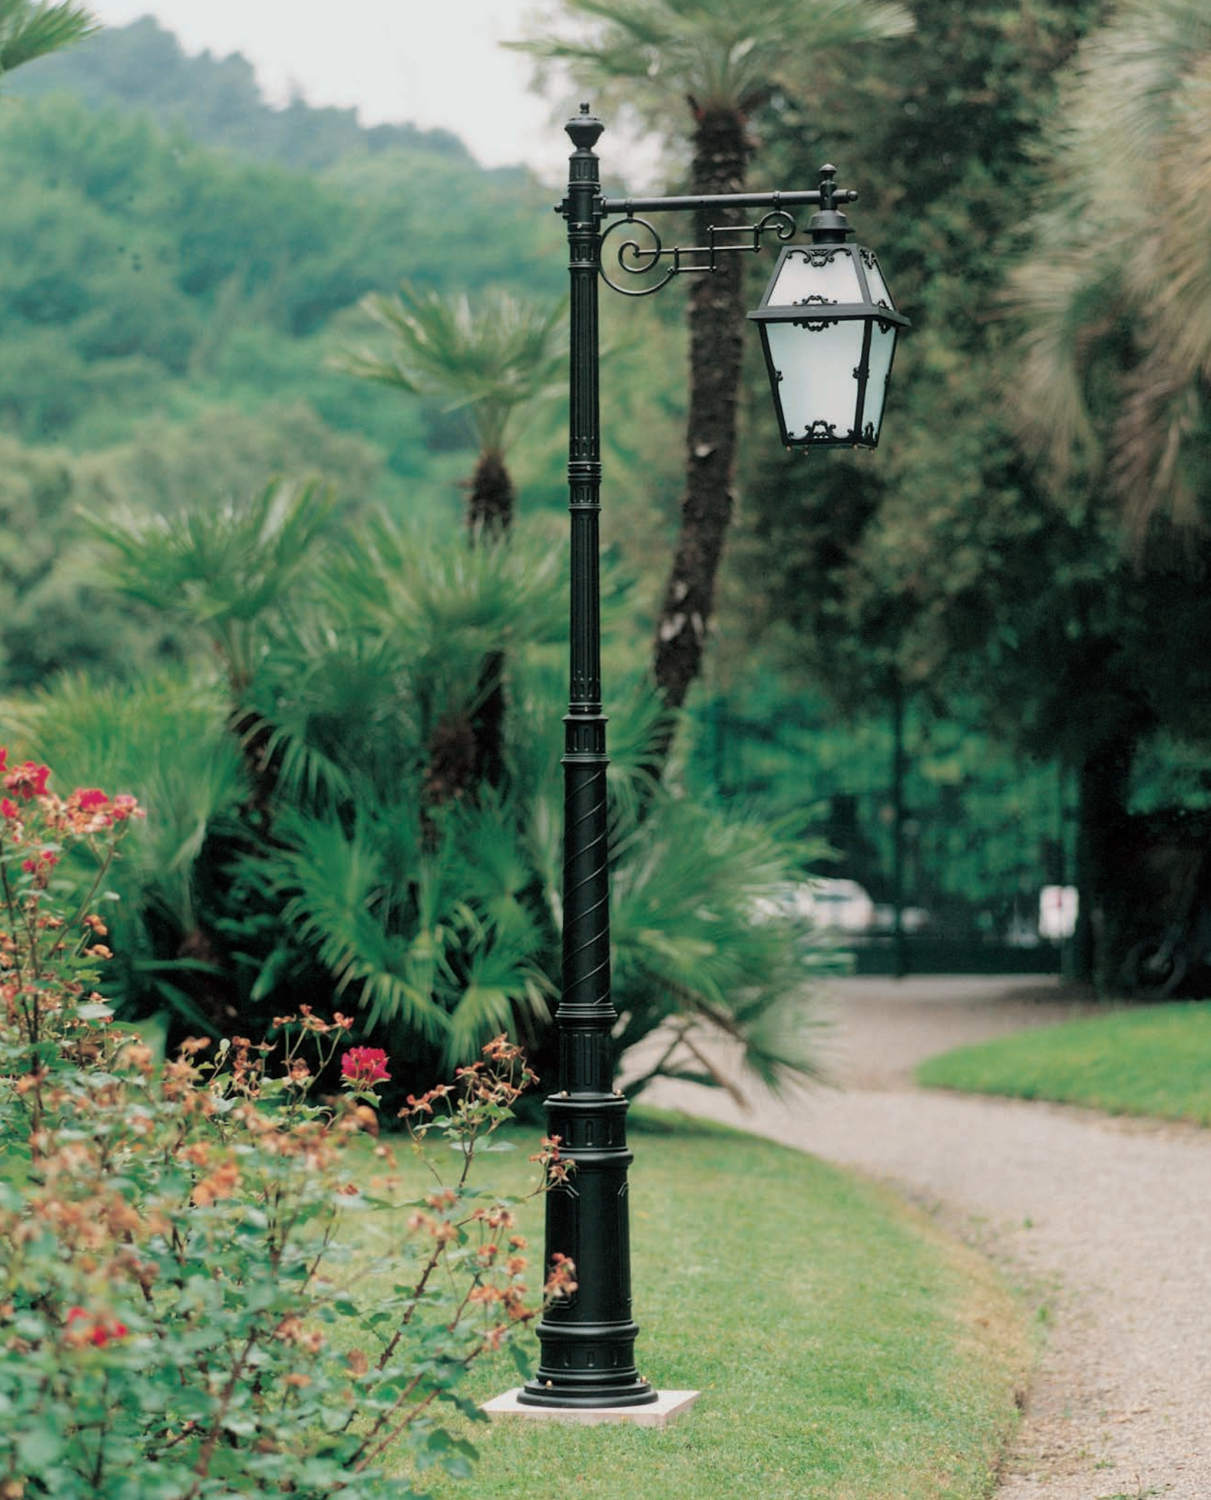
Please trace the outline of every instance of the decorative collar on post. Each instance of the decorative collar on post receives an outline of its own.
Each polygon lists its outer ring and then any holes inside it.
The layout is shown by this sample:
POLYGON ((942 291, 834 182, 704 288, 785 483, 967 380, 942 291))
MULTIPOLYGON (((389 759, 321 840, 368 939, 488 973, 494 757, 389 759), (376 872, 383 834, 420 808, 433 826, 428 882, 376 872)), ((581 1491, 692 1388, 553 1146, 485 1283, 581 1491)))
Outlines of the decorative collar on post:
POLYGON ((835 189, 836 168, 826 164, 820 171, 820 207, 808 223, 813 244, 784 247, 759 307, 747 316, 758 323, 783 443, 791 447, 876 446, 897 335, 910 321, 897 311, 873 251, 847 242, 853 230, 836 203, 852 201, 857 193, 835 189))

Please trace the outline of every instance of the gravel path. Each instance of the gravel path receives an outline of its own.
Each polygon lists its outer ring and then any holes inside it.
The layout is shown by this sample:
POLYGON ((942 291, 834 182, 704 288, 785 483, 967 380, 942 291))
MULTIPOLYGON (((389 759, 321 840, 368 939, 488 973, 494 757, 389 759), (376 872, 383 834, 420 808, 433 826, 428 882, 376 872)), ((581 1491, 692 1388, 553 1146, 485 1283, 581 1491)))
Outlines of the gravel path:
POLYGON ((718 1091, 661 1081, 644 1099, 721 1119, 892 1181, 994 1259, 1045 1311, 1050 1330, 1015 1448, 1008 1460, 997 1500, 1211 1500, 1211 1131, 1113 1119, 1068 1107, 932 1093, 913 1088, 910 1070, 919 1059, 961 1043, 1065 1018, 1074 1010, 1052 979, 839 980, 826 1002, 834 1023, 821 1046, 837 1088, 817 1089, 780 1102, 754 1089, 747 1114, 718 1091))

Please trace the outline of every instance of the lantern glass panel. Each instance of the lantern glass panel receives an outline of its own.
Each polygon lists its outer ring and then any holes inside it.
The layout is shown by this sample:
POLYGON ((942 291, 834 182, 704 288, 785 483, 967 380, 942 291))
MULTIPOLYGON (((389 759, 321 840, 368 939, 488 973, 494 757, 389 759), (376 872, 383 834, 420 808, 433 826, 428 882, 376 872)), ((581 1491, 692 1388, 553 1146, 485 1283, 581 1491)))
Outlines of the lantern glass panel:
POLYGON ((877 304, 881 302, 890 308, 896 307, 882 274, 876 258, 871 251, 862 250, 863 263, 872 302, 877 304))
POLYGON ((896 338, 895 326, 888 326, 885 331, 875 322, 871 326, 871 342, 868 358, 869 372, 862 420, 864 428, 871 426, 875 439, 879 432, 896 338))
POLYGON ((846 304, 857 303, 863 300, 856 269, 848 247, 829 247, 825 252, 791 249, 786 255, 765 300, 766 305, 775 306, 800 304, 811 298, 846 304), (812 264, 813 257, 822 264, 812 264))
POLYGON ((776 388, 788 440, 802 439, 814 430, 819 435, 845 440, 853 433, 857 392, 855 369, 861 362, 864 328, 861 321, 833 321, 816 330, 797 323, 772 321, 763 325, 772 366, 780 375, 776 388))

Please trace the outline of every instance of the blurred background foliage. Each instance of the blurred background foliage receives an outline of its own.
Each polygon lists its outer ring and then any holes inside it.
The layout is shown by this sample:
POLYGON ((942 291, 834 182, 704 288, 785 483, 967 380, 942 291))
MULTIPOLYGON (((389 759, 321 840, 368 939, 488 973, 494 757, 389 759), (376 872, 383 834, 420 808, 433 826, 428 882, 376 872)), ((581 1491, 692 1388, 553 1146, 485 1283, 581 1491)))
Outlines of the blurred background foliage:
MULTIPOLYGON (((266 105, 243 58, 192 57, 146 19, 20 68, 0 89, 0 668, 4 736, 74 778, 137 790, 156 813, 120 878, 123 983, 130 1005, 215 1028, 342 996, 411 1063, 416 1082, 506 1021, 541 1051, 558 971, 558 722, 563 709, 564 418, 559 400, 520 399, 504 446, 476 418, 484 386, 401 365, 389 317, 512 306, 548 332, 566 277, 551 191, 521 169, 485 171, 449 133, 359 124, 352 111, 266 105), (508 520, 484 527, 484 454, 508 481, 508 520)), ((1211 156, 1196 116, 1211 52, 1193 0, 1109 6, 1102 0, 912 1, 879 40, 829 72, 780 67, 744 97, 750 186, 810 185, 826 158, 862 193, 851 217, 914 324, 897 357, 882 448, 874 456, 778 453, 759 354, 746 350, 737 497, 708 646, 660 787, 644 773, 660 723, 646 656, 677 529, 686 392, 683 288, 636 307, 603 298, 607 693, 611 730, 619 1048, 677 1015, 734 1027, 761 1069, 811 1066, 795 993, 831 947, 790 912, 755 923, 762 899, 812 873, 857 878, 879 904, 908 906, 957 963, 1032 942, 1041 885, 1079 883, 1084 920, 1068 962, 1110 984, 1123 948, 1149 923, 1129 857, 1146 822, 1211 801, 1205 515, 1207 362, 1189 338, 1161 365, 1177 285, 1207 320, 1197 171, 1211 156), (1125 93, 1142 26, 1155 63, 1129 145, 1164 157, 1164 182, 1145 186, 1092 106, 1106 77, 1125 93), (1187 259, 1158 286, 1129 257, 1173 193, 1187 259), (1045 376, 1068 395, 1069 428, 1057 428, 1045 376)), ((690 117, 667 136, 669 190, 688 180, 690 117)), ((747 7, 697 0, 686 16, 743 27, 747 7)), ((691 1030, 666 1067, 699 1072, 691 1030)), ((754 304, 770 266, 745 266, 754 304)), ((1023 962, 1058 963, 1055 951, 1020 948, 1023 962)))

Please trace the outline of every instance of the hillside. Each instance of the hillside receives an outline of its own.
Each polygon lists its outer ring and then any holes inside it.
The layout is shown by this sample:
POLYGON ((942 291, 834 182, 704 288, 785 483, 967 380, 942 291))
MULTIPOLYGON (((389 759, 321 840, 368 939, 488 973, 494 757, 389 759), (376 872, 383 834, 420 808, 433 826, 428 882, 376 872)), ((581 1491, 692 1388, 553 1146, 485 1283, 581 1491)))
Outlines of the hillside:
MULTIPOLYGON (((542 300, 560 295, 565 258, 549 197, 523 170, 485 172, 453 136, 401 126, 363 130, 349 111, 267 105, 244 58, 187 57, 169 34, 147 20, 106 33, 7 77, 0 92, 0 326, 3 330, 0 388, 0 683, 39 681, 59 667, 88 663, 129 671, 148 642, 95 630, 97 602, 80 579, 74 511, 218 502, 257 491, 272 474, 320 474, 355 500, 374 498, 398 510, 457 517, 472 456, 462 414, 356 380, 332 368, 331 356, 374 337, 356 303, 369 290, 392 290, 402 281, 468 295, 494 283, 542 300)), ((555 467, 547 486, 530 491, 531 504, 562 496, 555 467)))
POLYGON ((319 170, 352 155, 401 150, 440 157, 449 165, 470 165, 473 159, 455 135, 441 130, 425 130, 406 124, 362 128, 353 109, 315 108, 296 98, 283 110, 270 106, 262 97, 251 62, 238 53, 220 58, 207 51, 195 57, 185 53, 172 33, 148 16, 126 26, 101 30, 83 45, 48 56, 24 68, 4 86, 9 95, 33 99, 64 92, 96 110, 110 106, 147 113, 165 129, 177 129, 199 144, 225 148, 294 168, 319 170))

